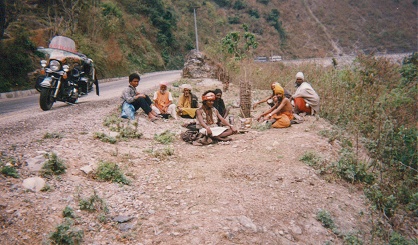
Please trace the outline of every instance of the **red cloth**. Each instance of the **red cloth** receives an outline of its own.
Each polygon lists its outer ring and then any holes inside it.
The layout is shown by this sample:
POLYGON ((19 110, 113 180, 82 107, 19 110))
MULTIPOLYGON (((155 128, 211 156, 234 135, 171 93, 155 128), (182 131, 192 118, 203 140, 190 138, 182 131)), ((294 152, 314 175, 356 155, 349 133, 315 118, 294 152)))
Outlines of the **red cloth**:
POLYGON ((296 97, 298 98, 294 98, 294 102, 296 109, 296 111, 301 112, 306 112, 307 114, 311 114, 311 107, 306 107, 306 101, 301 97, 296 97))

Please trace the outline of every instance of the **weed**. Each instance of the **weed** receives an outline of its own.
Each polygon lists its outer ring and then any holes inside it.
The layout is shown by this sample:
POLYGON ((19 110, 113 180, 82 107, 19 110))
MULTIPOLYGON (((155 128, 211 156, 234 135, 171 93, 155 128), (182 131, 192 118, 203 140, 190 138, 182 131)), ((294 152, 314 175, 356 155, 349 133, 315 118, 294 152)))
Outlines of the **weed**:
POLYGON ((396 198, 392 195, 386 196, 385 193, 378 184, 374 184, 374 185, 364 190, 365 195, 373 204, 374 208, 382 212, 388 217, 392 217, 396 210, 398 206, 398 203, 396 198))
POLYGON ((336 141, 339 141, 342 147, 345 148, 351 148, 353 145, 351 141, 345 136, 343 130, 342 130, 335 127, 331 130, 321 130, 318 134, 327 138, 329 143, 332 143, 336 141))
POLYGON ((111 115, 105 117, 103 124, 104 126, 109 127, 112 125, 119 125, 122 121, 122 120, 119 115, 115 114, 111 114, 111 115))
POLYGON ((2 159, 0 159, 0 164, 6 164, 8 163, 13 166, 17 166, 15 165, 19 162, 18 161, 15 157, 10 156, 6 156, 2 159))
POLYGON ((46 158, 48 158, 48 159, 43 165, 41 171, 42 176, 46 176, 59 175, 65 173, 67 168, 64 163, 62 159, 59 158, 56 154, 57 153, 53 153, 51 154, 46 154, 46 158))
POLYGON ((317 166, 321 163, 322 159, 314 153, 312 152, 306 152, 300 159, 301 161, 310 166, 314 166, 313 167, 317 166))
POLYGON ((79 202, 79 206, 81 210, 85 210, 90 212, 101 211, 105 213, 108 213, 109 211, 106 204, 104 200, 99 197, 95 191, 94 191, 93 195, 86 199, 81 199, 79 202))
POLYGON ((98 215, 98 219, 100 223, 107 223, 108 220, 106 215, 103 213, 102 213, 98 215))
POLYGON ((19 178, 19 174, 15 168, 11 166, 3 166, 1 169, 1 173, 6 176, 9 176, 15 178, 19 178))
POLYGON ((145 152, 153 156, 154 157, 162 160, 165 159, 170 156, 174 155, 174 149, 170 147, 164 147, 166 148, 154 150, 153 148, 145 150, 145 152))
POLYGON ((63 211, 63 217, 66 218, 75 218, 75 214, 73 209, 71 207, 67 206, 66 206, 63 211))
POLYGON ((406 238, 400 234, 396 232, 392 232, 392 233, 390 236, 389 245, 412 245, 417 244, 418 240, 417 238, 413 239, 410 240, 406 238))
POLYGON ((39 191, 45 192, 47 192, 53 189, 51 187, 49 184, 45 184, 44 187, 39 191))
POLYGON ((175 134, 171 132, 168 130, 167 130, 162 133, 157 135, 157 134, 154 135, 154 139, 158 142, 162 144, 169 144, 173 142, 175 134))
POLYGON ((328 211, 321 209, 320 209, 317 214, 316 217, 317 220, 320 221, 325 228, 333 229, 337 228, 336 227, 332 218, 328 211))
POLYGON ((123 138, 122 139, 126 138, 130 138, 137 139, 141 138, 143 134, 137 132, 138 128, 138 122, 135 121, 133 124, 134 127, 133 128, 128 125, 125 127, 120 127, 118 130, 119 134, 119 138, 123 138))
POLYGON ((254 129, 258 131, 264 131, 270 129, 272 124, 271 123, 266 121, 267 122, 261 123, 257 123, 252 126, 252 129, 254 129))
POLYGON ((100 139, 102 142, 114 144, 118 142, 117 141, 116 138, 109 136, 104 133, 100 132, 95 132, 94 134, 94 138, 96 139, 100 139))
POLYGON ((116 157, 116 155, 117 157, 119 153, 118 148, 115 148, 115 151, 111 152, 111 155, 116 157))
POLYGON ((97 170, 95 174, 96 175, 98 179, 108 181, 129 185, 130 184, 130 180, 128 180, 119 167, 116 163, 109 162, 103 161, 105 162, 100 162, 97 170))
POLYGON ((43 137, 43 139, 59 139, 63 138, 63 135, 60 133, 53 132, 51 133, 47 132, 43 137))
POLYGON ((374 175, 367 173, 367 169, 364 163, 358 161, 356 157, 352 151, 344 150, 343 148, 342 154, 340 158, 336 164, 336 172, 339 176, 348 181, 352 183, 357 182, 363 182, 368 184, 372 184, 374 180, 374 175))
POLYGON ((79 229, 72 228, 73 224, 71 220, 67 218, 63 223, 57 226, 55 231, 51 233, 49 237, 53 244, 59 244, 68 245, 81 244, 81 243, 83 239, 84 233, 82 230, 77 230, 79 229))
POLYGON ((418 192, 412 195, 412 198, 407 207, 408 209, 408 210, 412 211, 416 218, 417 216, 418 218, 418 192))
POLYGON ((357 234, 353 233, 351 233, 344 235, 343 239, 344 243, 344 244, 351 245, 362 245, 363 243, 363 241, 359 238, 357 234))
MULTIPOLYGON (((326 166, 328 165, 326 161, 319 156, 317 155, 313 152, 305 152, 303 156, 300 158, 300 162, 301 161, 315 169, 317 173, 322 175, 327 173, 330 170, 332 170, 332 166, 326 166)), ((332 175, 328 176, 331 177, 332 177, 332 175)))

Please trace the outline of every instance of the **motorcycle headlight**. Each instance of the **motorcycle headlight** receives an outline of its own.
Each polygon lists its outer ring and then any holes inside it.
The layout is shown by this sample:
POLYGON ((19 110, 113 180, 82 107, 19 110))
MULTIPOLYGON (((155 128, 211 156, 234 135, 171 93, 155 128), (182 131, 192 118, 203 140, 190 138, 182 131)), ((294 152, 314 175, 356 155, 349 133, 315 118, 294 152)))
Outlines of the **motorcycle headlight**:
POLYGON ((61 66, 59 62, 60 61, 55 60, 51 60, 53 61, 50 61, 50 65, 49 65, 51 70, 55 72, 60 70, 61 66))
POLYGON ((45 68, 47 65, 47 61, 45 60, 41 60, 40 62, 42 67, 45 68))
POLYGON ((70 71, 69 70, 69 66, 67 65, 63 65, 63 70, 66 72, 70 71))

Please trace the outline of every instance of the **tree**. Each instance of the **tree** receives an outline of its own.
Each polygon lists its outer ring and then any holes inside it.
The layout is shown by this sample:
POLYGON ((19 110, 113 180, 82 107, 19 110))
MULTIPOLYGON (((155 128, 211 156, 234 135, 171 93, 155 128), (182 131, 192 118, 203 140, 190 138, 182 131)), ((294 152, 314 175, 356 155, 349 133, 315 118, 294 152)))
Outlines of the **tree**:
POLYGON ((244 23, 242 27, 246 31, 242 34, 241 32, 231 32, 226 35, 222 40, 222 47, 223 51, 229 54, 232 54, 233 56, 236 60, 240 60, 246 57, 247 57, 247 53, 249 53, 251 48, 255 50, 258 46, 258 42, 257 42, 254 34, 249 32, 248 31, 248 26, 244 23))
POLYGON ((247 73, 252 69, 251 66, 247 66, 245 61, 252 48, 255 49, 258 47, 258 43, 254 34, 248 31, 248 26, 243 24, 244 33, 238 32, 232 32, 226 35, 222 40, 222 49, 224 53, 228 54, 232 54, 234 62, 235 61, 241 62, 239 63, 241 64, 235 67, 243 67, 245 76, 241 78, 238 77, 240 88, 240 104, 242 115, 243 117, 247 118, 251 117, 251 83, 248 79, 247 73))
POLYGON ((6 19, 6 7, 5 0, 0 0, 0 40, 3 39, 5 27, 6 19))

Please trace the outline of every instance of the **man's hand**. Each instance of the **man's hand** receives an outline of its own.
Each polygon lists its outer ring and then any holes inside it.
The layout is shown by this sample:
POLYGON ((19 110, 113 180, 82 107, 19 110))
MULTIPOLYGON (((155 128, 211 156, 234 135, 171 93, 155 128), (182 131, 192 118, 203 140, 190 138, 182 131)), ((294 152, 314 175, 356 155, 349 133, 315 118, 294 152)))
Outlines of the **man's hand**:
POLYGON ((264 116, 264 120, 269 120, 271 116, 270 115, 269 113, 268 115, 264 116))
POLYGON ((237 129, 233 126, 230 126, 230 128, 234 134, 237 133, 237 129))
POLYGON ((145 98, 146 97, 145 94, 140 94, 142 93, 137 92, 136 99, 141 98, 145 98))
POLYGON ((208 136, 212 135, 212 132, 210 128, 208 127, 206 128, 207 134, 208 136))

